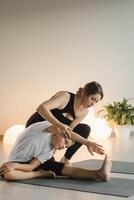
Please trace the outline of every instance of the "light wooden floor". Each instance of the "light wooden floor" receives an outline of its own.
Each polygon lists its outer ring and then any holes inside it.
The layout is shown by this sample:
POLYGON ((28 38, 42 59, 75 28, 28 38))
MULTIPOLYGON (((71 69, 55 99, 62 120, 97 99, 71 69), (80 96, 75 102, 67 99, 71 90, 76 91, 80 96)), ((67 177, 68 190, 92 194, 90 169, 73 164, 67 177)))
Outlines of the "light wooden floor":
MULTIPOLYGON (((124 199, 124 198, 105 195, 96 194, 81 192, 74 191, 68 190, 51 188, 47 187, 36 186, 21 184, 14 183, 0 182, 0 200, 32 200, 38 200, 36 199, 43 200, 75 200, 73 199, 81 200, 85 200, 89 199, 96 200, 111 200, 124 199)), ((100 144, 103 144, 105 149, 114 161, 115 160, 129 161, 133 162, 134 160, 134 135, 131 135, 128 141, 121 140, 123 141, 119 141, 114 137, 113 137, 105 141, 100 141, 100 144)), ((92 158, 85 147, 82 147, 77 153, 72 160, 73 161, 83 160, 85 159, 92 158)), ((0 141, 0 164, 6 160, 8 153, 10 150, 10 146, 6 145, 5 147, 0 141)), ((112 174, 112 177, 118 177, 129 178, 134 179, 134 175, 112 174)), ((65 151, 60 151, 56 153, 56 158, 59 159, 65 151)), ((95 158, 100 158, 102 157, 96 155, 95 158)), ((128 199, 134 200, 134 196, 128 199)))

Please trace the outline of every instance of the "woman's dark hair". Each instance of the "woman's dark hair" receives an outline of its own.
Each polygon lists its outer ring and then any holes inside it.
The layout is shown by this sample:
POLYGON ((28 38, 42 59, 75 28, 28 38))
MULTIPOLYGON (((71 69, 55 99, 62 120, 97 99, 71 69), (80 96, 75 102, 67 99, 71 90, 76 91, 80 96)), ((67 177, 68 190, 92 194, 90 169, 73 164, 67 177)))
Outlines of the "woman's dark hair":
POLYGON ((88 96, 91 95, 98 94, 96 93, 100 94, 101 98, 102 99, 104 95, 103 92, 103 90, 100 84, 94 81, 92 82, 90 82, 85 85, 83 89, 84 94, 88 96))

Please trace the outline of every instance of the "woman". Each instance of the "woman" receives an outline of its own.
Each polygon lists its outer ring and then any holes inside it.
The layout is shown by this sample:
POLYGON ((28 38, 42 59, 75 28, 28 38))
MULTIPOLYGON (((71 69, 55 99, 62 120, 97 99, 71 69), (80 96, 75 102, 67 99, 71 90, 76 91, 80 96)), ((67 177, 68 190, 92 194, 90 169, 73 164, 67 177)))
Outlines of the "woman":
MULTIPOLYGON (((103 90, 100 84, 94 81, 94 82, 87 83, 83 88, 79 88, 79 89, 76 94, 71 93, 66 91, 62 91, 57 93, 51 98, 48 100, 44 102, 37 108, 37 112, 32 115, 29 119, 26 124, 26 127, 34 123, 46 120, 56 127, 58 132, 68 137, 70 136, 69 131, 70 130, 72 130, 78 134, 85 138, 88 138, 90 132, 90 128, 88 125, 79 123, 87 116, 88 112, 88 108, 92 107, 93 106, 103 98, 103 90)), ((66 153, 65 154, 63 158, 62 156, 61 162, 68 164, 70 164, 70 160, 73 155, 79 149, 81 145, 80 143, 75 142, 75 144, 67 149, 66 153)))

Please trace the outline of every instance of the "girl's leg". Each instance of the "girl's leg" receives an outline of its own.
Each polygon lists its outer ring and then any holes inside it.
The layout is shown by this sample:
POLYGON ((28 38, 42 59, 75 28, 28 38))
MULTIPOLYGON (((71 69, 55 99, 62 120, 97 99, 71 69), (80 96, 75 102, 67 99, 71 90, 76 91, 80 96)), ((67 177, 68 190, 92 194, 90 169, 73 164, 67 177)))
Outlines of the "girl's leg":
MULTIPOLYGON (((75 152, 83 145, 77 142, 75 142, 73 146, 72 144, 72 146, 68 148, 64 156, 60 161, 64 163, 69 164, 69 161, 75 153, 75 152)), ((78 124, 74 129, 73 131, 77 133, 81 136, 85 138, 89 138, 88 137, 90 133, 90 129, 91 130, 89 126, 86 124, 78 124)))
MULTIPOLYGON (((97 170, 90 170, 81 168, 73 167, 66 165, 62 163, 50 161, 48 163, 44 164, 44 168, 47 168, 53 170, 57 175, 68 176, 72 178, 79 179, 97 180, 104 181, 108 181, 110 177, 111 166, 112 166, 111 162, 107 156, 106 156, 104 160, 103 164, 101 168, 97 170)), ((16 170, 9 172, 3 175, 4 179, 9 181, 12 180, 21 180, 34 178, 41 177, 54 177, 54 173, 51 171, 45 171, 42 169, 41 169, 37 171, 28 172, 24 172, 16 170)))
POLYGON ((17 170, 15 170, 8 172, 3 175, 3 178, 8 181, 13 180, 20 180, 29 179, 41 177, 53 177, 54 175, 55 174, 51 171, 45 171, 42 169, 37 170, 39 171, 25 172, 17 170))
POLYGON ((62 170, 62 173, 60 173, 64 176, 68 176, 76 179, 88 179, 93 180, 108 181, 110 177, 110 173, 112 164, 108 157, 106 156, 104 160, 103 164, 101 168, 97 170, 91 170, 80 168, 70 166, 66 165, 65 164, 62 170))

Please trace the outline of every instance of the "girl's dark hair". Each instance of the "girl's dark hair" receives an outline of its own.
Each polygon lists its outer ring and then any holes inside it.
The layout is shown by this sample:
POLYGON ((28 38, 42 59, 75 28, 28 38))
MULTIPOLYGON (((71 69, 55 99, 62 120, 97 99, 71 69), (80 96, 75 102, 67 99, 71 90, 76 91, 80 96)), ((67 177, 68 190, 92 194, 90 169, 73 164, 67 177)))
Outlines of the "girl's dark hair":
POLYGON ((92 82, 90 82, 85 85, 83 89, 83 93, 88 96, 91 95, 97 94, 97 93, 101 95, 101 100, 103 98, 104 94, 103 95, 103 90, 100 84, 94 81, 92 82))

